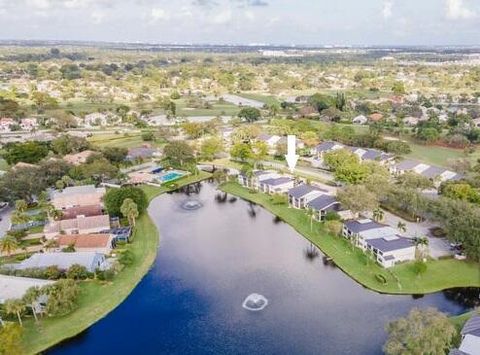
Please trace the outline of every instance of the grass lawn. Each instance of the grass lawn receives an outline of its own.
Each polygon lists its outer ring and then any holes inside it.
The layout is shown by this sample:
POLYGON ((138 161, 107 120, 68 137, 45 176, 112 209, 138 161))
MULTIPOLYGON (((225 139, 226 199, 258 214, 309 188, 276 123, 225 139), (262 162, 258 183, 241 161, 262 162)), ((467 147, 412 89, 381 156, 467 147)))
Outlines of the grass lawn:
POLYGON ((279 106, 280 102, 275 96, 269 95, 260 94, 252 93, 241 93, 237 95, 239 96, 248 99, 262 102, 268 105, 272 105, 274 104, 279 106))
MULTIPOLYGON (((155 259, 159 243, 158 232, 155 225, 146 212, 138 219, 134 234, 133 242, 127 246, 135 256, 134 263, 120 272, 112 282, 104 283, 94 280, 81 282, 81 293, 78 300, 78 308, 73 312, 65 317, 49 318, 43 318, 37 326, 32 319, 24 321, 25 331, 23 344, 25 353, 30 354, 39 353, 66 339, 73 337, 86 329, 105 316, 123 302, 149 270, 155 259)), ((210 174, 202 173, 196 176, 190 176, 178 181, 178 187, 208 178, 210 174)), ((145 185, 144 189, 150 201, 155 197, 167 191, 167 188, 156 188, 145 185)))
POLYGON ((88 141, 94 145, 100 148, 112 147, 127 148, 132 148, 139 147, 145 144, 150 144, 154 146, 160 146, 163 144, 159 139, 155 142, 149 142, 143 141, 142 137, 142 133, 132 133, 126 136, 123 134, 116 134, 112 132, 112 133, 101 134, 95 135, 89 138, 88 137, 88 141))
POLYGON ((411 263, 399 265, 387 270, 382 268, 368 259, 364 253, 358 249, 352 250, 351 244, 345 239, 341 237, 336 237, 328 234, 322 224, 315 222, 312 231, 310 227, 310 220, 304 211, 293 209, 285 205, 274 205, 268 195, 261 193, 253 193, 236 183, 226 183, 221 186, 222 190, 226 192, 256 203, 262 206, 280 218, 317 246, 327 255, 333 259, 338 267, 355 280, 366 287, 378 292, 396 294, 421 294, 437 292, 444 289, 456 287, 480 287, 480 268, 478 264, 450 259, 429 261, 426 273, 421 276, 416 276, 411 263), (387 281, 386 285, 380 282, 375 277, 379 274, 383 275, 387 281))
POLYGON ((426 145, 422 145, 411 142, 409 142, 412 152, 405 157, 411 159, 418 160, 430 164, 442 167, 448 167, 448 160, 451 159, 465 158, 466 157, 463 150, 444 147, 438 146, 426 145))

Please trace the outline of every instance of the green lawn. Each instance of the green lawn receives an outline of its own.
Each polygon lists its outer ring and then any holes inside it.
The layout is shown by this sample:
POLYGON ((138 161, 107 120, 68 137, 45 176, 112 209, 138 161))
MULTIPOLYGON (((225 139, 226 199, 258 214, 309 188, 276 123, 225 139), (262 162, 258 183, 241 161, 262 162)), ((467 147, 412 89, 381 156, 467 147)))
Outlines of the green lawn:
POLYGON ((451 159, 465 158, 466 157, 462 149, 456 149, 438 146, 424 145, 417 144, 412 142, 409 142, 412 152, 405 157, 411 159, 418 160, 430 164, 442 167, 448 167, 448 160, 451 159))
MULTIPOLYGON (((133 242, 127 246, 135 256, 134 263, 120 272, 112 282, 104 283, 97 281, 89 281, 81 282, 81 294, 78 300, 78 308, 72 313, 64 317, 42 319, 37 326, 32 319, 24 321, 25 333, 23 344, 25 353, 30 354, 39 353, 66 339, 76 336, 102 318, 122 303, 149 270, 155 259, 159 243, 158 231, 149 216, 145 213, 138 220, 134 233, 133 242)), ((208 178, 210 174, 203 172, 195 176, 190 176, 177 182, 178 186, 182 186, 208 178)), ((150 202, 155 197, 167 191, 167 188, 157 188, 149 186, 143 186, 150 202)))
POLYGON ((278 105, 281 103, 280 102, 275 96, 262 94, 250 93, 241 93, 237 95, 239 96, 248 99, 262 102, 268 105, 272 105, 273 104, 278 105))
POLYGON ((156 146, 160 146, 163 144, 159 141, 155 142, 147 142, 143 141, 142 137, 142 133, 132 133, 126 136, 123 134, 117 134, 113 133, 109 133, 94 135, 88 139, 89 142, 96 146, 100 148, 112 147, 127 148, 132 148, 139 147, 146 143, 156 146))
POLYGON ((310 227, 310 221, 307 215, 302 211, 289 208, 285 205, 273 205, 269 196, 261 193, 253 193, 236 183, 227 183, 220 186, 224 191, 259 204, 289 224, 306 238, 319 247, 323 252, 334 260, 337 266, 355 280, 366 287, 378 292, 396 294, 420 294, 437 292, 444 289, 456 287, 480 287, 480 268, 478 264, 452 259, 429 261, 426 273, 419 277, 415 274, 411 263, 403 264, 387 270, 368 260, 365 254, 358 249, 352 250, 351 244, 345 238, 332 236, 327 233, 322 224, 315 222, 312 231, 310 227), (376 274, 382 274, 388 281, 385 285, 376 280, 376 274))

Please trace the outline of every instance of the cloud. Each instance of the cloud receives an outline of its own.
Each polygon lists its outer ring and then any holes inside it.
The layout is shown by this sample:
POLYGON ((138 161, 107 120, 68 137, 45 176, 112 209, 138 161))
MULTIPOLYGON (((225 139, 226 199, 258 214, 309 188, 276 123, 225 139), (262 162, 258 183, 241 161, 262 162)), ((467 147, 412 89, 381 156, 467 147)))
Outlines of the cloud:
POLYGON ((232 20, 232 12, 230 8, 225 8, 227 9, 222 10, 209 19, 212 24, 225 24, 232 20))
POLYGON ((465 5, 463 0, 446 0, 446 18, 454 20, 465 19, 469 19, 473 18, 477 16, 476 12, 470 9, 465 5))
POLYGON ((51 1, 49 0, 27 0, 26 2, 27 6, 38 9, 42 9, 42 10, 50 8, 51 4, 51 1))
POLYGON ((170 16, 164 9, 160 8, 153 8, 151 11, 151 17, 152 21, 157 22, 155 21, 167 20, 171 17, 170 16))
POLYGON ((384 0, 382 12, 383 18, 386 20, 391 18, 393 14, 393 10, 392 12, 393 6, 393 0, 384 0))
POLYGON ((104 12, 96 10, 92 12, 91 17, 93 21, 94 24, 99 24, 103 22, 106 17, 106 15, 104 12))

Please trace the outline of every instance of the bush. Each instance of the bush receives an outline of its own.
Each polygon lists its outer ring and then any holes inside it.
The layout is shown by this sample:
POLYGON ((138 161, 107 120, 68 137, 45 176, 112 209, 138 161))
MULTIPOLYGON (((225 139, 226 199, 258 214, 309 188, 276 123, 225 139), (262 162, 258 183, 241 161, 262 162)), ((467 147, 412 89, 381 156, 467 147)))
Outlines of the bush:
POLYGON ((154 132, 143 132, 141 136, 143 141, 153 141, 155 138, 154 134, 152 133, 154 132))
POLYGON ((427 264, 421 261, 416 261, 413 265, 413 269, 415 274, 418 275, 424 274, 427 270, 427 264))
POLYGON ((325 221, 340 221, 341 219, 340 215, 337 212, 333 211, 328 211, 326 215, 325 216, 325 221))
POLYGON ((385 276, 382 274, 376 274, 375 276, 376 280, 383 284, 384 285, 388 284, 387 283, 387 280, 385 276))
POLYGON ((109 189, 105 195, 104 200, 105 206, 108 212, 112 216, 122 216, 121 207, 125 199, 129 198, 133 200, 136 204, 138 209, 139 214, 141 214, 145 211, 148 206, 148 200, 146 195, 144 191, 139 188, 135 187, 123 187, 118 189, 109 189))
POLYGON ((88 278, 89 274, 86 268, 87 267, 81 266, 83 265, 73 264, 68 270, 66 274, 66 275, 68 279, 79 280, 84 280, 88 278))
POLYGON ((128 266, 132 265, 135 259, 134 254, 129 250, 124 251, 119 258, 119 260, 120 264, 124 266, 128 266))
POLYGON ((115 274, 114 271, 110 270, 107 270, 103 271, 97 271, 96 275, 98 280, 105 281, 112 281, 114 277, 115 274))

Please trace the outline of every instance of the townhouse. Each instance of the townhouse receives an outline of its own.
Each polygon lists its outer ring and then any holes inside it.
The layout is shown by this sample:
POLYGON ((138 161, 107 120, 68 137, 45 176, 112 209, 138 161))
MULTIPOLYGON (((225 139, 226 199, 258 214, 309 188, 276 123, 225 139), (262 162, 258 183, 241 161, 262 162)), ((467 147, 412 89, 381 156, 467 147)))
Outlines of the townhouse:
POLYGON ((51 201, 54 207, 59 210, 64 210, 72 207, 94 205, 99 205, 103 206, 103 198, 107 190, 103 187, 96 188, 94 185, 86 185, 80 186, 68 187, 61 191, 55 190, 50 195, 51 201))

